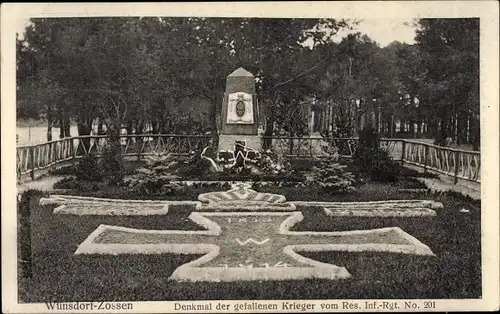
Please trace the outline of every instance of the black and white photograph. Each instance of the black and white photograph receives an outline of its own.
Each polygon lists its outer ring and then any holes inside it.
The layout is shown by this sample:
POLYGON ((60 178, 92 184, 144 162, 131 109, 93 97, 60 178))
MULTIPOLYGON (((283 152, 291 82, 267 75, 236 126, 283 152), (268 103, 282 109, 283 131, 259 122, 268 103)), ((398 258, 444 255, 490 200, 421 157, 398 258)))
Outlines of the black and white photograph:
POLYGON ((2 283, 10 301, 2 310, 12 313, 93 312, 218 312, 319 312, 499 310, 498 283, 498 2, 416 2, 409 6, 402 2, 308 3, 243 3, 143 4, 63 5, 2 5, 2 29, 2 39, 2 69, 2 140, 2 178, 2 255, 2 271, 10 276, 2 283), (432 13, 433 5, 443 5, 439 14, 432 13))

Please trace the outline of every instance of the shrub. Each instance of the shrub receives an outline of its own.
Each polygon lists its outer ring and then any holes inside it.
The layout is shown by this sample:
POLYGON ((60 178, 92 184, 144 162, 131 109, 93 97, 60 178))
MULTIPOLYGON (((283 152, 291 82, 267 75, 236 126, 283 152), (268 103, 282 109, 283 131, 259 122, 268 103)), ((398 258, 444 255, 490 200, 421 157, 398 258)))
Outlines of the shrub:
POLYGON ((93 154, 90 154, 85 156, 80 160, 74 168, 74 174, 78 180, 87 181, 101 181, 103 176, 102 172, 97 159, 93 154))
POLYGON ((369 177, 372 181, 389 182, 397 181, 401 170, 401 166, 393 160, 388 151, 385 150, 379 147, 375 130, 369 125, 360 132, 358 146, 353 156, 353 164, 360 176, 365 177, 369 177))
POLYGON ((227 177, 232 179, 233 180, 240 180, 246 177, 248 177, 255 173, 252 172, 253 169, 250 167, 245 165, 241 166, 232 166, 228 165, 222 169, 222 174, 227 177))
POLYGON ((185 188, 178 183, 179 177, 173 174, 174 170, 178 165, 178 163, 175 159, 172 154, 164 152, 153 154, 145 156, 146 163, 143 168, 136 169, 135 174, 124 179, 123 186, 128 188, 129 192, 134 194, 153 195, 168 195, 175 191, 178 191, 185 188))
POLYGON ((53 188, 56 189, 62 189, 75 190, 84 192, 97 191, 100 189, 100 182, 96 181, 84 180, 82 180, 78 178, 70 177, 66 177, 54 183, 53 188))
POLYGON ((161 152, 159 153, 155 153, 145 156, 145 168, 150 169, 157 172, 162 172, 169 171, 179 164, 175 159, 171 153, 161 152))
POLYGON ((177 171, 180 176, 187 177, 196 177, 205 175, 211 172, 212 167, 209 161, 205 159, 201 158, 201 151, 197 152, 191 150, 189 158, 177 171))
POLYGON ((32 277, 32 272, 31 227, 31 208, 39 199, 43 194, 43 192, 36 190, 27 190, 21 194, 17 204, 18 226, 18 258, 20 265, 20 272, 22 277, 32 277))
POLYGON ((146 162, 143 168, 136 169, 133 178, 148 180, 151 180, 148 178, 154 178, 155 176, 159 176, 165 179, 166 177, 168 181, 174 180, 178 180, 179 178, 173 174, 178 166, 179 162, 175 160, 172 154, 168 153, 159 153, 157 154, 149 155, 145 157, 146 162))
POLYGON ((123 158, 119 141, 111 139, 104 148, 102 158, 100 162, 100 168, 102 175, 102 179, 109 185, 115 186, 120 184, 123 180, 124 174, 123 158))
POLYGON ((321 188, 328 193, 333 192, 344 192, 349 191, 354 189, 353 185, 355 182, 354 175, 350 172, 345 171, 346 166, 340 164, 336 162, 337 158, 333 157, 328 157, 321 160, 318 165, 313 168, 314 178, 314 183, 320 185, 321 188))
POLYGON ((311 170, 314 165, 314 159, 311 157, 291 157, 290 160, 291 167, 296 170, 301 170, 306 171, 311 170))
POLYGON ((169 195, 177 191, 183 190, 185 187, 178 182, 176 182, 177 178, 176 176, 168 175, 160 175, 152 173, 150 174, 140 173, 135 175, 124 180, 123 185, 128 188, 129 192, 133 193, 137 193, 145 195, 169 195))
POLYGON ((258 166, 261 171, 267 174, 276 174, 274 175, 289 173, 291 170, 291 163, 282 156, 279 155, 272 150, 268 149, 261 152, 260 155, 261 157, 258 163, 258 166))

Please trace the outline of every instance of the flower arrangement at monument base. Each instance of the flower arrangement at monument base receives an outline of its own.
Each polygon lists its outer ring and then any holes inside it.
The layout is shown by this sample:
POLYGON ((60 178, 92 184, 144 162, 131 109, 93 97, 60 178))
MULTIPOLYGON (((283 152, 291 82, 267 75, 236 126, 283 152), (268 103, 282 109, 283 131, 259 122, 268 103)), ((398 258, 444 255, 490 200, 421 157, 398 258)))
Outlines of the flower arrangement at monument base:
POLYGON ((261 152, 261 156, 262 156, 260 160, 259 167, 264 173, 273 174, 283 174, 292 171, 290 161, 285 159, 282 155, 279 155, 271 149, 268 149, 261 152))

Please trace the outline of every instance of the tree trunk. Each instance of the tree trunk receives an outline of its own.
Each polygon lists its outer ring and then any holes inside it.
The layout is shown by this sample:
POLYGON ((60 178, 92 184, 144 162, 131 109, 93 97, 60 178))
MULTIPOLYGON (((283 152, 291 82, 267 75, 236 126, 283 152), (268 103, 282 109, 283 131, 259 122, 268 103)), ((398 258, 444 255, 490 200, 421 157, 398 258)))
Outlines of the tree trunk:
POLYGON ((117 185, 122 181, 124 172, 123 171, 123 163, 120 138, 121 134, 121 123, 118 121, 113 121, 115 122, 108 131, 109 137, 109 144, 104 151, 103 159, 101 162, 101 170, 103 174, 103 178, 108 185, 117 185))
POLYGON ((448 129, 447 120, 449 120, 444 117, 442 117, 440 123, 438 132, 436 133, 435 140, 435 144, 441 146, 445 146, 448 133, 448 129))
POLYGON ((142 120, 135 120, 135 134, 142 134, 141 123, 142 125, 142 120))
POLYGON ((431 121, 430 119, 429 124, 427 130, 427 134, 433 137, 434 138, 436 138, 438 130, 438 124, 436 118, 431 118, 431 121))
POLYGON ((215 99, 211 99, 211 103, 209 115, 210 125, 210 129, 212 140, 212 145, 214 149, 215 151, 218 145, 219 137, 218 130, 219 132, 219 122, 217 118, 217 109, 219 104, 218 99, 220 97, 215 97, 215 99))
POLYGON ((59 137, 60 139, 68 137, 70 137, 70 122, 68 114, 66 113, 64 109, 60 109, 58 113, 59 123, 59 130, 60 128, 59 137))
POLYGON ((478 117, 472 115, 471 120, 471 139, 474 151, 480 151, 480 121, 478 117))
MULTIPOLYGON (((272 118, 266 118, 266 122, 265 126, 264 135, 266 137, 271 137, 273 134, 274 119, 272 118)), ((263 144, 263 148, 266 149, 271 148, 272 146, 272 139, 266 139, 263 144)))
POLYGON ((99 135, 103 135, 105 134, 103 126, 103 122, 102 118, 98 118, 98 125, 97 134, 99 135))
POLYGON ((420 120, 417 125, 417 137, 421 137, 423 128, 423 121, 420 120))
MULTIPOLYGON (((84 138, 86 139, 80 139, 77 151, 78 156, 83 156, 89 153, 90 143, 90 139, 88 138, 84 138)), ((77 124, 78 134, 80 136, 86 136, 90 135, 91 131, 91 129, 87 123, 83 122, 83 123, 79 121, 77 124)))
POLYGON ((64 137, 71 137, 71 133, 70 131, 71 127, 69 115, 66 112, 64 115, 64 137))
POLYGON ((63 113, 62 109, 59 109, 58 111, 59 129, 59 139, 65 138, 64 137, 64 122, 63 113))
POLYGON ((163 121, 160 121, 159 123, 158 130, 159 134, 166 134, 169 132, 166 132, 165 127, 165 125, 163 121))
POLYGON ((132 120, 128 120, 127 123, 127 128, 126 126, 127 134, 130 135, 133 133, 133 122, 132 120))
MULTIPOLYGON (((142 135, 144 132, 144 120, 141 119, 140 121, 136 121, 136 125, 135 134, 138 135, 142 135)), ((144 138, 142 137, 136 137, 136 142, 139 161, 141 158, 142 150, 142 146, 144 138)))
POLYGON ((49 106, 47 117, 47 141, 52 141, 52 114, 49 106))
POLYGON ((395 118, 394 114, 391 115, 390 128, 390 137, 392 138, 394 137, 395 125, 395 118))

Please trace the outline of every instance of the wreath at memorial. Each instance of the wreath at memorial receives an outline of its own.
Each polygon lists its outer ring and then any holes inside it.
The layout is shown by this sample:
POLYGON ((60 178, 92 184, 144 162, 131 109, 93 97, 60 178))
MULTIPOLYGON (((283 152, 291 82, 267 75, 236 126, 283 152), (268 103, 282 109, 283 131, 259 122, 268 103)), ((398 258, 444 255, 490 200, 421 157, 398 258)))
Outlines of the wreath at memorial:
POLYGON ((233 171, 237 173, 245 172, 251 172, 253 167, 254 169, 256 165, 258 165, 261 158, 261 153, 247 146, 245 142, 241 141, 236 141, 234 145, 234 149, 231 151, 220 151, 217 160, 218 163, 222 165, 222 171, 233 171))

